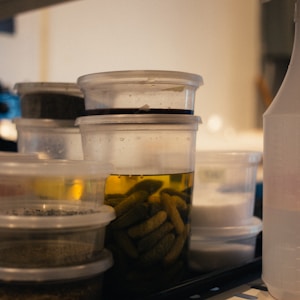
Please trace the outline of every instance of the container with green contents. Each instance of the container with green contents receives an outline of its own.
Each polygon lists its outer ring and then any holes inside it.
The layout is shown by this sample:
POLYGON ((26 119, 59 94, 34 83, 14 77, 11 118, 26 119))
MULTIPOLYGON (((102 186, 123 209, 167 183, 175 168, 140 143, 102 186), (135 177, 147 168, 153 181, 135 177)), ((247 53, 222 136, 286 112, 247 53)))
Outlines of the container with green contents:
POLYGON ((196 136, 200 118, 193 115, 160 114, 104 115, 80 117, 76 122, 80 128, 82 139, 84 158, 112 164, 112 173, 106 180, 104 204, 114 207, 117 218, 108 225, 105 246, 112 251, 114 258, 114 267, 108 272, 106 288, 112 292, 145 295, 173 285, 183 277, 187 269, 188 244, 190 231, 190 207, 192 200, 196 136))

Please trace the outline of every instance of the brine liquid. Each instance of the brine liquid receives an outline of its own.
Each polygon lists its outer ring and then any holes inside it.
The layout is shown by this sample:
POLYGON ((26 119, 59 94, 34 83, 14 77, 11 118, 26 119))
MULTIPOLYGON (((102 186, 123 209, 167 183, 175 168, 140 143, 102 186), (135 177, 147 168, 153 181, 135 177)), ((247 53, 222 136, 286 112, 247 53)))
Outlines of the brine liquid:
POLYGON ((114 265, 106 277, 108 287, 113 287, 113 292, 145 295, 168 287, 181 280, 187 269, 188 240, 190 229, 190 207, 194 174, 192 173, 152 175, 112 175, 107 179, 105 191, 105 204, 112 205, 116 212, 116 219, 108 225, 107 230, 106 247, 114 254, 114 265))
POLYGON ((264 212, 264 225, 263 232, 264 236, 263 253, 263 266, 268 266, 263 268, 263 279, 268 287, 270 293, 277 299, 297 300, 300 299, 300 233, 299 229, 300 211, 288 211, 282 209, 278 210, 268 207, 264 212))

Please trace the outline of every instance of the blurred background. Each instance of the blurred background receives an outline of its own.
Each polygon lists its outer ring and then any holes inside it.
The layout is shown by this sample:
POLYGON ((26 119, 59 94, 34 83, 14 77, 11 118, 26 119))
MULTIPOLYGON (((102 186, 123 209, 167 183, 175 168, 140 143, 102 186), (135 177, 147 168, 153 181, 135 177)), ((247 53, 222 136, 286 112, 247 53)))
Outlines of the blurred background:
MULTIPOLYGON (((1 97, 5 93, 14 97, 13 85, 18 82, 30 81, 75 82, 79 76, 90 73, 117 70, 146 69, 158 69, 182 71, 196 73, 203 77, 204 83, 197 91, 195 113, 201 116, 203 124, 199 127, 197 149, 231 149, 262 150, 262 115, 274 97, 284 77, 292 49, 294 31, 293 16, 295 0, 273 0, 269 1, 255 0, 153 0, 149 1, 131 0, 124 1, 115 0, 34 1, 18 0, 6 1, 0 0, 0 69, 1 97)), ((0 99, 7 107, 0 114, 0 137, 5 140, 14 141, 16 136, 8 121, 19 114, 17 101, 0 99)))

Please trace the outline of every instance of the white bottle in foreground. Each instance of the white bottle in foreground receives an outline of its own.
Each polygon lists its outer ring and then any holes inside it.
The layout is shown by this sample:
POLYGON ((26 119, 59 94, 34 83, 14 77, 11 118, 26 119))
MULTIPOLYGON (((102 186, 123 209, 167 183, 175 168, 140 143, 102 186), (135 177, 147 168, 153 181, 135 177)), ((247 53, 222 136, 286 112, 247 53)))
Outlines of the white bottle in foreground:
POLYGON ((271 295, 280 300, 300 300, 300 294, 300 0, 297 0, 295 8, 295 33, 294 46, 289 67, 284 80, 274 100, 264 115, 263 125, 264 129, 264 149, 263 164, 264 168, 263 177, 264 190, 263 199, 263 266, 262 277, 271 295))

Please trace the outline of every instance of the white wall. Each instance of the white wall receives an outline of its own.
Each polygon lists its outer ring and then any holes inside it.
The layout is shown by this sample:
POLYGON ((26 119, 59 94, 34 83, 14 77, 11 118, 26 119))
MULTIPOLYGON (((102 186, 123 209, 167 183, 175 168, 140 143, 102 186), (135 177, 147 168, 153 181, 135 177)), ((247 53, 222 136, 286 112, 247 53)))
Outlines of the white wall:
POLYGON ((212 114, 220 114, 224 123, 223 129, 243 130, 255 127, 256 99, 255 80, 259 73, 260 38, 259 25, 260 0, 125 0, 81 0, 58 5, 45 9, 21 14, 16 19, 17 31, 14 36, 0 35, 0 80, 10 85, 20 81, 74 81, 81 75, 95 72, 126 69, 163 69, 185 71, 203 75, 204 85, 197 91, 196 114, 201 115, 206 125, 212 114))

